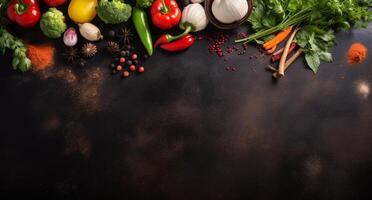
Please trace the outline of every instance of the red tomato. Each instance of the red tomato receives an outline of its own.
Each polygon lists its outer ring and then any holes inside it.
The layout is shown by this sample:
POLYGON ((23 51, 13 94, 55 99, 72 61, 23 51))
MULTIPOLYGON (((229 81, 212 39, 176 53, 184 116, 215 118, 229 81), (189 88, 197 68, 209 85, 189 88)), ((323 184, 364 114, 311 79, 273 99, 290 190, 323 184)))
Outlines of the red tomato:
POLYGON ((44 0, 44 1, 48 6, 52 7, 56 7, 61 5, 65 3, 67 1, 65 0, 44 0))
POLYGON ((11 21, 16 23, 20 26, 25 28, 29 28, 34 26, 39 22, 41 15, 40 10, 38 4, 36 0, 12 0, 9 4, 7 8, 7 13, 8 17, 11 21))

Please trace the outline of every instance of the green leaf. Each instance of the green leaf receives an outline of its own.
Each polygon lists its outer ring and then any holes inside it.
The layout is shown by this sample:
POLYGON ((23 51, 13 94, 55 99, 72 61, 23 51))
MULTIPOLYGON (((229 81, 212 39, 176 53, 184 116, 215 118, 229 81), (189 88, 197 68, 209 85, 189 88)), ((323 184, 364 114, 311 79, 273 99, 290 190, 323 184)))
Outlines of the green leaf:
POLYGON ((318 70, 320 65, 320 59, 318 54, 314 52, 310 52, 312 53, 306 53, 305 55, 305 59, 307 64, 314 73, 317 73, 318 70))
POLYGON ((320 60, 324 61, 325 62, 331 62, 333 61, 333 57, 331 53, 327 52, 320 52, 319 55, 320 60))

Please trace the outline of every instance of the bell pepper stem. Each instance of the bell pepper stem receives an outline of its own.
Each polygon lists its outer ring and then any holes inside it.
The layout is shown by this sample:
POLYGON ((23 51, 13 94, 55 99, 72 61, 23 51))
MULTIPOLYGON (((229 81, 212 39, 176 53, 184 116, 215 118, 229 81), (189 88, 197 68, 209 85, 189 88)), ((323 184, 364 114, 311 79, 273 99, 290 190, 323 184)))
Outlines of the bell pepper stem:
POLYGON ((15 9, 15 11, 17 14, 18 15, 24 14, 27 10, 29 6, 28 4, 25 4, 23 0, 16 0, 15 9))
POLYGON ((170 8, 165 4, 165 0, 161 0, 162 4, 161 9, 161 13, 165 15, 166 13, 167 15, 170 11, 170 8))

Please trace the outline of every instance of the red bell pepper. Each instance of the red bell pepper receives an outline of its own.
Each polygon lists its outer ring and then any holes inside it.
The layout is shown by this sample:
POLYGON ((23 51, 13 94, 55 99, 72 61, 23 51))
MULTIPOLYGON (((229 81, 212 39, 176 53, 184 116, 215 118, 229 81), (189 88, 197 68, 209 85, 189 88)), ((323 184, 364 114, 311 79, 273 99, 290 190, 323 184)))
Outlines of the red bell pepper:
POLYGON ((179 24, 179 23, 181 19, 182 13, 176 1, 174 0, 156 0, 152 5, 151 7, 151 11, 152 21, 155 26, 160 29, 164 30, 169 29, 179 24))
POLYGON ((191 34, 187 34, 178 40, 170 43, 160 45, 160 49, 161 48, 164 50, 172 52, 185 50, 186 49, 190 47, 195 41, 195 39, 191 34))
POLYGON ((7 15, 10 20, 11 21, 16 23, 20 26, 24 28, 29 28, 34 26, 39 22, 41 15, 38 3, 36 0, 13 0, 8 4, 7 11, 7 15))

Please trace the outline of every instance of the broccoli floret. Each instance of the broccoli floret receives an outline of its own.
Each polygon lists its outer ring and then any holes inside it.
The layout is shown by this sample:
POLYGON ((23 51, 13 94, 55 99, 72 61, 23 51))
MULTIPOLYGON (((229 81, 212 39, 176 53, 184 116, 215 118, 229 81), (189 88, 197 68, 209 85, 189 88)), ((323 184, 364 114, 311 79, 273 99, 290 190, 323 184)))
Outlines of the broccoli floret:
POLYGON ((64 33, 67 28, 67 26, 65 22, 65 18, 62 12, 55 8, 49 8, 49 10, 42 15, 40 22, 40 27, 45 36, 46 36, 50 38, 59 38, 64 33))
POLYGON ((154 0, 136 0, 138 6, 142 8, 147 8, 151 6, 154 0))
POLYGON ((111 0, 113 1, 105 0, 101 0, 97 8, 97 14, 101 20, 107 24, 118 24, 124 22, 125 22, 130 18, 132 10, 132 8, 129 4, 125 4, 123 0, 111 0))

